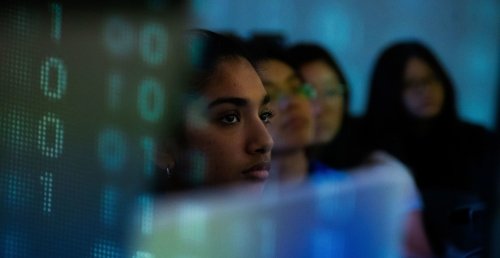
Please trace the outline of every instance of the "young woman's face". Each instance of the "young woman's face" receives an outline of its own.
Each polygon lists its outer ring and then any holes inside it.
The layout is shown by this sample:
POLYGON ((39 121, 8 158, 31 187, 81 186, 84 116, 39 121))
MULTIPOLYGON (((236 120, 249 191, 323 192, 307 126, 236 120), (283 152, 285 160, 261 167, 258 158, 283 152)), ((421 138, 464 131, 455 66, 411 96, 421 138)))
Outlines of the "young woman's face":
POLYGON ((279 152, 288 150, 301 149, 310 144, 311 144, 313 136, 313 121, 311 115, 311 106, 307 97, 303 89, 304 85, 291 67, 285 63, 278 60, 271 59, 259 63, 259 70, 262 81, 268 92, 271 97, 272 107, 276 112, 276 116, 269 128, 275 142, 275 150, 279 152))
POLYGON ((441 111, 444 101, 444 88, 441 82, 429 65, 421 59, 414 57, 409 60, 406 67, 404 77, 403 102, 408 111, 414 116, 418 118, 432 118, 438 115, 441 111))
POLYGON ((202 92, 202 97, 188 107, 187 122, 187 139, 191 156, 200 158, 191 160, 200 164, 190 164, 194 166, 198 165, 201 181, 209 185, 245 182, 252 182, 261 183, 269 176, 269 163, 271 158, 270 154, 273 145, 273 141, 266 128, 272 115, 268 107, 269 98, 255 70, 247 60, 242 58, 234 58, 221 61, 218 65, 215 72, 202 92))
POLYGON ((315 129, 314 144, 320 144, 328 142, 335 137, 341 127, 341 123, 343 118, 344 102, 343 94, 344 92, 344 86, 340 83, 338 74, 324 61, 312 61, 301 66, 299 71, 306 82, 310 84, 315 88, 317 95, 313 102, 313 106, 315 122, 315 129))

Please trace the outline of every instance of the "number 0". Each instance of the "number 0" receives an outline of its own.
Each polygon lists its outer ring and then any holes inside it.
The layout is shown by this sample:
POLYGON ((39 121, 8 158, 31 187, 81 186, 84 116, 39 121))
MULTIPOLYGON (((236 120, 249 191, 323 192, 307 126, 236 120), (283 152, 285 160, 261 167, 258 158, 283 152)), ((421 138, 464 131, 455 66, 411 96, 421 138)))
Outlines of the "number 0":
POLYGON ((53 113, 49 113, 45 115, 39 123, 38 130, 38 146, 44 156, 53 158, 57 158, 61 155, 63 151, 64 131, 64 127, 62 121, 58 118, 53 113), (48 143, 47 138, 47 132, 50 125, 55 131, 54 138, 54 142, 51 144, 48 143))
POLYGON ((55 58, 51 57, 46 60, 42 66, 41 71, 41 87, 43 94, 51 99, 61 99, 66 90, 67 80, 67 72, 64 64, 62 60, 55 58), (57 73, 57 81, 55 89, 50 88, 50 69, 56 69, 57 73))

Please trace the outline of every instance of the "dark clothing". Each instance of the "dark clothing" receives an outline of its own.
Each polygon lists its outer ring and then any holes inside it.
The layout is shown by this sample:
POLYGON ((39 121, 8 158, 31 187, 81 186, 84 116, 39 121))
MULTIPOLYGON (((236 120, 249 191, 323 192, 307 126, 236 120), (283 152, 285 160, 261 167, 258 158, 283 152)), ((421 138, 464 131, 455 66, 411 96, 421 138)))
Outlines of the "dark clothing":
POLYGON ((367 139, 363 136, 361 120, 357 118, 347 117, 343 122, 342 128, 333 140, 324 145, 315 147, 311 152, 313 157, 319 161, 330 167, 341 170, 355 167, 363 163, 368 156, 373 151, 367 143, 367 139))
POLYGON ((461 216, 460 213, 479 212, 483 214, 490 208, 489 187, 485 183, 492 179, 495 169, 492 157, 494 146, 494 136, 482 127, 461 121, 457 121, 446 123, 433 121, 433 123, 407 123, 405 128, 401 128, 390 133, 373 135, 372 142, 375 146, 384 149, 399 159, 409 167, 421 192, 424 204, 424 223, 432 246, 437 254, 444 254, 450 246, 464 250, 470 250, 478 246, 485 246, 485 228, 487 223, 483 217, 478 221, 472 221, 471 216, 461 216))

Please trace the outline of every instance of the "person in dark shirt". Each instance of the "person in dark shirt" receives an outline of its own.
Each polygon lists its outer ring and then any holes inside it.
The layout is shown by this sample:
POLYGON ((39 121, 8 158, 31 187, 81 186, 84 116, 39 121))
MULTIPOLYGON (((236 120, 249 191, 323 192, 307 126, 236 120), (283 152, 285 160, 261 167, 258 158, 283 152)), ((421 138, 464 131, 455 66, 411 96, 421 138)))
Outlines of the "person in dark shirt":
POLYGON ((492 147, 493 135, 484 128, 462 120, 457 113, 453 83, 436 57, 423 43, 414 41, 397 42, 385 49, 376 61, 371 79, 368 105, 365 117, 365 130, 373 146, 387 151, 402 161, 410 168, 423 197, 424 205, 424 219, 431 243, 437 254, 444 255, 454 252, 464 253, 482 245, 478 239, 481 234, 478 228, 467 228, 455 225, 453 219, 456 211, 464 208, 474 211, 482 202, 480 179, 488 178, 489 171, 487 159, 492 147))
MULTIPOLYGON (((362 132, 360 119, 351 116, 348 109, 349 101, 349 89, 347 80, 336 61, 325 49, 318 45, 309 43, 301 43, 291 47, 288 52, 292 62, 302 78, 316 90, 317 96, 311 101, 314 108, 314 117, 316 122, 314 140, 309 152, 310 158, 337 170, 343 170, 351 174, 367 172, 376 173, 377 170, 390 170, 395 167, 394 173, 401 175, 409 174, 407 168, 392 156, 377 149, 373 150, 362 132)), ((432 255, 422 224, 421 214, 422 208, 419 194, 415 188, 413 179, 408 175, 412 182, 412 187, 408 187, 409 196, 406 200, 407 219, 405 225, 405 251, 408 256, 431 257, 432 255)))

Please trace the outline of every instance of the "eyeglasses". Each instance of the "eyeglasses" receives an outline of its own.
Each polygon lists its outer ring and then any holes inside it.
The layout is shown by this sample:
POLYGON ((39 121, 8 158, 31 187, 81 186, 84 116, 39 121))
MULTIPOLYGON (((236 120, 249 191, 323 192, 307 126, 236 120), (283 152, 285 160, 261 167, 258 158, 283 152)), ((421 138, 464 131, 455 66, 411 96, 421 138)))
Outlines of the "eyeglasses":
POLYGON ((288 90, 278 89, 268 89, 268 93, 272 101, 279 100, 280 100, 287 97, 293 96, 304 97, 311 100, 316 98, 317 96, 317 92, 313 86, 307 83, 303 83, 293 88, 285 88, 288 90))
POLYGON ((307 83, 303 83, 299 86, 286 90, 268 89, 268 93, 272 101, 279 100, 291 96, 301 96, 306 98, 309 100, 316 100, 343 97, 345 93, 345 85, 340 84, 336 87, 328 87, 322 94, 318 94, 318 91, 311 84, 307 83))
POLYGON ((343 97, 345 93, 345 86, 341 84, 339 84, 335 87, 327 87, 324 91, 324 95, 323 93, 320 97, 319 95, 318 98, 321 97, 325 98, 332 97, 343 97))

